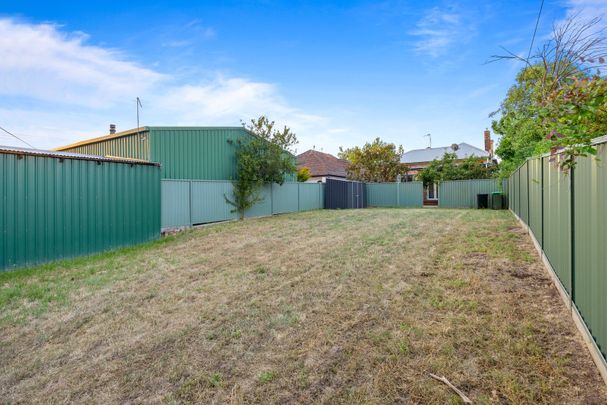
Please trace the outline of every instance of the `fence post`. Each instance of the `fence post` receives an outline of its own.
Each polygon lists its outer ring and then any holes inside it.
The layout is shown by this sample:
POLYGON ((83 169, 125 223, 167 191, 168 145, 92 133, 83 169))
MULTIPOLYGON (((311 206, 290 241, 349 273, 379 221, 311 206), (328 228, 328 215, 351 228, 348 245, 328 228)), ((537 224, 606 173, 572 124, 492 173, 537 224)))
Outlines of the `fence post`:
POLYGON ((192 211, 192 181, 190 180, 188 181, 189 187, 189 194, 188 198, 189 202, 189 226, 191 227, 193 226, 192 211))
POLYGON ((530 201, 530 194, 529 173, 530 170, 529 165, 529 159, 528 159, 525 164, 526 168, 526 172, 527 182, 526 180, 527 186, 527 223, 528 233, 531 234, 531 230, 530 226, 531 222, 530 201))
POLYGON ((569 173, 570 179, 570 247, 571 251, 570 256, 570 275, 571 295, 570 293, 571 300, 570 305, 573 310, 573 304, 575 301, 575 183, 574 178, 575 174, 575 170, 572 166, 569 173))
POLYGON ((397 185, 396 190, 396 195, 397 207, 400 207, 400 182, 397 182, 396 185, 397 185))
POLYGON ((297 212, 299 212, 301 211, 300 206, 300 184, 298 181, 297 186, 298 191, 297 196, 297 212))
POLYGON ((544 172, 543 157, 540 157, 541 173, 541 185, 540 189, 541 193, 541 230, 542 234, 541 237, 541 241, 542 255, 544 255, 544 236, 545 232, 544 227, 544 172))
POLYGON ((270 183, 270 193, 271 211, 271 215, 274 215, 274 206, 273 202, 274 198, 273 185, 273 183, 274 182, 270 183))

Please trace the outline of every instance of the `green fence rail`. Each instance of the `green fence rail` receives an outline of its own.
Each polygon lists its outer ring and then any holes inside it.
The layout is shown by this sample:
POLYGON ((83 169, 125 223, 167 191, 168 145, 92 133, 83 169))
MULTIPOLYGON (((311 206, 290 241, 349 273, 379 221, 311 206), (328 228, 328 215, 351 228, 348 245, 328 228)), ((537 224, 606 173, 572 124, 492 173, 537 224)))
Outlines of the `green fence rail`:
POLYGON ((0 153, 0 258, 0 270, 29 266, 53 260, 84 255, 151 240, 160 237, 160 170, 159 166, 78 159, 64 157, 39 156, 21 152, 21 154, 0 153))
POLYGON ((400 183, 366 183, 367 193, 367 198, 368 206, 373 207, 423 207, 423 186, 422 182, 402 182, 400 183))
MULTIPOLYGON (((165 230, 207 223, 238 219, 238 213, 231 211, 235 208, 226 201, 226 197, 232 198, 233 192, 233 185, 230 181, 178 180, 163 179, 161 183, 162 193, 162 229, 165 230)), ((282 185, 274 184, 265 186, 260 192, 261 201, 245 212, 245 217, 257 217, 277 214, 320 209, 324 208, 324 185, 317 183, 308 183, 286 182, 282 185)))
POLYGON ((558 168, 558 157, 547 156, 529 159, 510 176, 509 189, 512 211, 526 224, 570 299, 572 304, 585 324, 603 358, 607 358, 607 268, 607 210, 605 205, 607 200, 607 147, 604 142, 597 145, 598 153, 596 157, 578 157, 577 166, 567 174, 558 168))

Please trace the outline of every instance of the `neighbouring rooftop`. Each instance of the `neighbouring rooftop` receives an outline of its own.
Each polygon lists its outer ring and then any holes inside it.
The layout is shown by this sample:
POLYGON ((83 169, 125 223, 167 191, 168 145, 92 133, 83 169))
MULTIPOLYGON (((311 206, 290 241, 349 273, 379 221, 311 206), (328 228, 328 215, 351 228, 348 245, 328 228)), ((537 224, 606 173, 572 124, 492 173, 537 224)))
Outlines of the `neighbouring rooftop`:
POLYGON ((453 145, 446 147, 440 147, 410 150, 402 155, 401 162, 409 164, 414 163, 430 162, 434 160, 440 160, 445 153, 454 153, 457 155, 457 159, 464 159, 471 156, 484 157, 490 157, 490 155, 487 151, 463 142, 458 144, 456 149, 453 145))
POLYGON ((320 177, 324 176, 345 177, 347 176, 346 168, 349 162, 344 159, 340 159, 330 154, 314 150, 309 150, 297 156, 297 168, 308 167, 312 177, 320 177))

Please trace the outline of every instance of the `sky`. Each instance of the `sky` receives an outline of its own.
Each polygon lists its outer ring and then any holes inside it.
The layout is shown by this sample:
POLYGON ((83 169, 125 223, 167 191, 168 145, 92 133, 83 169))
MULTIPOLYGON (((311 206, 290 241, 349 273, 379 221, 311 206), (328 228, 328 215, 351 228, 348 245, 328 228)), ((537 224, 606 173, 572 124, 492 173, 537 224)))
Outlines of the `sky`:
MULTIPOLYGON (((504 47, 522 56, 528 52, 541 1, 309 1, 305 2, 257 1, 91 1, 65 2, 0 0, 0 125, 37 148, 50 148, 108 133, 109 124, 116 124, 118 132, 136 127, 136 97, 142 98, 141 126, 235 126, 263 114, 296 132, 299 142, 295 150, 300 153, 312 148, 335 154, 342 148, 361 145, 377 137, 409 149, 428 147, 428 132, 435 147, 464 142, 483 148, 483 130, 491 125, 490 113, 497 110, 521 65, 512 61, 485 63, 504 47)), ((577 12, 586 18, 607 12, 607 0, 545 0, 535 45, 547 39, 552 25, 577 12)), ((15 139, 0 132, 0 145, 26 146, 15 139)))

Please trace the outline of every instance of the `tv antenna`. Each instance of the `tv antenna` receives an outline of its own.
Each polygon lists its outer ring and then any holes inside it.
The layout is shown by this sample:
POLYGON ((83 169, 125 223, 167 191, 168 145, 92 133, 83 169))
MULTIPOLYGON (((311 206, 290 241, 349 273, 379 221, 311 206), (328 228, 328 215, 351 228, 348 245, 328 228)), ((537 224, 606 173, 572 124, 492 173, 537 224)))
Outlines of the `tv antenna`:
POLYGON ((428 137, 429 139, 429 148, 433 147, 432 146, 431 134, 429 133, 425 135, 424 136, 424 137, 428 137))
POLYGON ((136 98, 137 116, 137 128, 139 128, 140 114, 139 109, 142 108, 142 104, 140 98, 138 97, 136 98))

